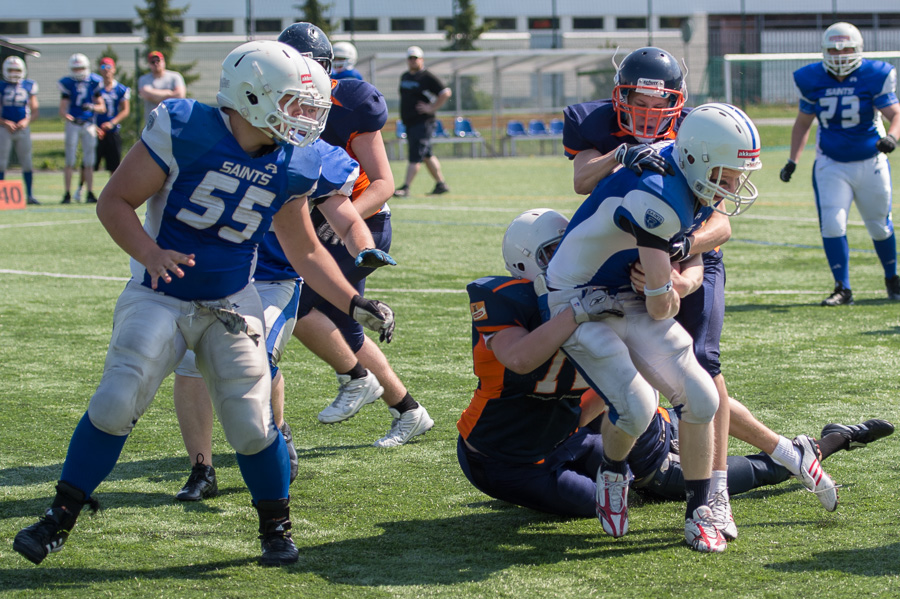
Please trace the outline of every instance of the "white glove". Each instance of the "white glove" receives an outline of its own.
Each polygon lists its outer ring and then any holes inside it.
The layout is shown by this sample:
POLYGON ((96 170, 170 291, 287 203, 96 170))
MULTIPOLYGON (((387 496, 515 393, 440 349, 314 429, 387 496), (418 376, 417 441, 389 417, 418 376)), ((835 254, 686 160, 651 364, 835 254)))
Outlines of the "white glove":
POLYGON ((394 313, 388 305, 379 301, 366 299, 356 294, 351 301, 350 314, 354 319, 365 327, 380 334, 380 341, 391 343, 395 326, 394 313))
POLYGON ((624 317, 624 307, 622 302, 609 295, 604 288, 596 287, 586 287, 575 290, 582 292, 580 296, 573 297, 568 301, 574 310, 576 324, 591 321, 599 321, 611 316, 624 317))

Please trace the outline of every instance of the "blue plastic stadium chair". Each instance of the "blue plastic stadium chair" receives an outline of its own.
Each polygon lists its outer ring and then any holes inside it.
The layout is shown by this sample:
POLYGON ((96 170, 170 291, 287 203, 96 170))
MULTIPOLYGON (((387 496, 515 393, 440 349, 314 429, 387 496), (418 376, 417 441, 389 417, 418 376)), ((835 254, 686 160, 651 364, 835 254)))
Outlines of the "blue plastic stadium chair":
POLYGON ((436 120, 435 131, 434 129, 433 137, 449 137, 449 135, 444 128, 442 123, 440 120, 436 120))
POLYGON ((507 136, 511 137, 527 135, 524 125, 521 121, 515 120, 507 122, 507 136))
POLYGON ((472 124, 468 119, 461 117, 457 117, 454 126, 454 134, 459 137, 480 137, 480 132, 474 130, 472 124))
POLYGON ((548 132, 547 128, 544 122, 538 119, 534 119, 529 121, 528 135, 546 135, 548 132))
POLYGON ((564 122, 560 119, 552 119, 549 124, 549 130, 551 134, 562 134, 564 129, 564 122))
POLYGON ((396 123, 396 137, 399 139, 404 139, 407 137, 406 128, 402 122, 398 120, 396 123))

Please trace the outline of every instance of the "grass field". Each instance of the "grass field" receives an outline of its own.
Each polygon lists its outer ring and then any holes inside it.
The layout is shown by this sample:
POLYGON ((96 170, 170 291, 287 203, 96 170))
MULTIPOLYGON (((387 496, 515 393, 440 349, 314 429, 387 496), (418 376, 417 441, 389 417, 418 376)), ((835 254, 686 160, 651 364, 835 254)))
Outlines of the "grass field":
MULTIPOLYGON (((214 446, 221 496, 194 505, 172 500, 188 469, 173 409, 170 378, 127 442, 118 466, 95 493, 105 508, 95 516, 83 515, 63 551, 36 568, 11 550, 13 535, 47 508, 70 436, 101 376, 114 303, 128 275, 128 262, 85 205, 43 205, 0 215, 0 597, 94 596, 99 597, 627 597, 896 597, 900 592, 898 435, 856 452, 835 454, 824 466, 841 486, 838 511, 826 514, 815 497, 794 481, 732 498, 740 536, 723 555, 698 555, 682 544, 683 504, 642 502, 632 493, 631 532, 619 541, 604 535, 597 521, 556 518, 488 499, 469 485, 456 465, 456 421, 474 389, 465 283, 485 274, 504 274, 499 244, 508 221, 525 208, 552 207, 570 216, 580 201, 571 192, 571 165, 561 157, 444 161, 450 195, 425 197, 432 184, 425 173, 414 182, 411 198, 392 201, 396 266, 371 276, 369 296, 389 302, 398 315, 396 340, 384 349, 399 375, 437 423, 419 442, 386 451, 370 446, 391 424, 383 403, 372 404, 346 424, 319 425, 314 415, 334 396, 335 378, 328 368, 293 341, 282 363, 287 382, 287 413, 300 457, 300 476, 292 487, 292 511, 300 563, 280 570, 257 566, 256 514, 220 428, 215 431, 214 446)), ((724 373, 731 391, 772 428, 784 435, 817 434, 827 422, 856 423, 876 416, 900 423, 900 306, 884 300, 883 273, 854 208, 849 235, 856 306, 828 309, 817 306, 832 288, 815 220, 808 154, 788 186, 777 179, 786 151, 764 152, 765 169, 754 177, 762 196, 748 213, 733 219, 734 237, 726 246, 728 308, 722 343, 724 373)), ((40 173, 38 197, 60 198, 62 174, 40 173)), ((751 448, 735 441, 731 453, 748 453, 751 448)), ((406 163, 393 164, 399 178, 406 163)))

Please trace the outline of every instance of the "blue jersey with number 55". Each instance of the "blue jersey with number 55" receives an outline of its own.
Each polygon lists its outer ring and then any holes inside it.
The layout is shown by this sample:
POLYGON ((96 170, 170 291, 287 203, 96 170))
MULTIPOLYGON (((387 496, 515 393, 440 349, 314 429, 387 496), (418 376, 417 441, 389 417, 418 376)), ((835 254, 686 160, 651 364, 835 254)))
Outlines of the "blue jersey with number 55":
POLYGON ((822 153, 839 162, 853 162, 867 159, 877 155, 876 142, 886 134, 878 110, 899 102, 896 93, 896 72, 893 66, 885 62, 863 59, 860 66, 840 81, 826 71, 821 62, 811 64, 794 71, 794 81, 800 93, 799 110, 806 114, 815 114, 818 120, 817 146, 822 153))
MULTIPOLYGON (((227 115, 218 109, 187 99, 164 100, 152 114, 140 138, 153 158, 168 176, 164 186, 148 201, 144 230, 163 248, 195 255, 195 267, 184 267, 185 276, 166 283, 160 281, 157 290, 184 300, 203 300, 224 298, 249 284, 255 266, 257 246, 271 226, 273 217, 290 198, 309 195, 314 189, 322 167, 319 154, 314 148, 278 147, 262 156, 251 157, 240 146, 230 130, 227 115)), ((151 280, 142 264, 132 260, 132 276, 147 287, 151 280)))

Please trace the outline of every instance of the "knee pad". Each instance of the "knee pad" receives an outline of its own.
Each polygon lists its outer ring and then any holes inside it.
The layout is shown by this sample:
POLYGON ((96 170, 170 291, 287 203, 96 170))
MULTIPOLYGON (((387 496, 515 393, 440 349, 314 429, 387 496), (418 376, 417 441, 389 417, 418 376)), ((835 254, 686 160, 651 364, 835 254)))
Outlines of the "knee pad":
POLYGON ((104 372, 103 379, 91 400, 88 409, 88 414, 92 424, 101 431, 112 435, 121 436, 129 434, 140 415, 137 411, 137 398, 141 392, 143 381, 138 371, 127 366, 116 366, 104 372))
POLYGON ((712 380, 705 371, 701 371, 702 376, 692 374, 686 375, 684 389, 687 400, 684 407, 681 411, 681 419, 692 424, 705 424, 711 422, 719 406, 718 392, 712 380))
POLYGON ((611 406, 611 422, 622 431, 631 436, 637 438, 646 430, 655 415, 658 404, 658 396, 649 384, 640 377, 636 377, 628 387, 625 401, 626 407, 621 410, 616 410, 617 419, 613 420, 611 406))

